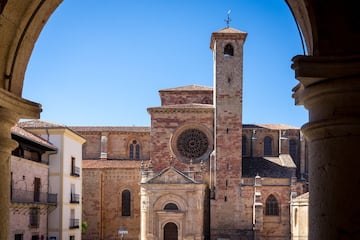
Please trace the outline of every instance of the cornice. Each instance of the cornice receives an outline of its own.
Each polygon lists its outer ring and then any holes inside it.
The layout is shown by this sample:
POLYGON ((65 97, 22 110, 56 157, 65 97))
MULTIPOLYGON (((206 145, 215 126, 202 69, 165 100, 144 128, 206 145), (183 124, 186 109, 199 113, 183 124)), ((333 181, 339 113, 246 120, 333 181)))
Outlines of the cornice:
POLYGON ((155 107, 149 108, 147 109, 148 113, 190 113, 212 113, 214 112, 214 108, 212 105, 208 107, 183 107, 179 106, 169 107, 155 107))

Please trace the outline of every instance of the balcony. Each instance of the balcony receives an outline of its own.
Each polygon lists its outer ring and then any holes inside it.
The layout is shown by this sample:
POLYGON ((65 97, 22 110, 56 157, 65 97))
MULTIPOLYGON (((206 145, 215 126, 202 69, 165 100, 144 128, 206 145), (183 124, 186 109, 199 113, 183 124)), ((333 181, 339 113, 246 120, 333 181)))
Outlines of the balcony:
POLYGON ((80 201, 80 195, 79 194, 75 194, 71 193, 70 199, 70 203, 79 203, 80 201))
POLYGON ((80 223, 79 219, 77 219, 71 218, 70 220, 70 224, 69 228, 72 229, 80 228, 79 227, 79 221, 80 223))
POLYGON ((73 166, 71 170, 71 176, 80 177, 80 168, 75 166, 73 166))
POLYGON ((12 189, 11 192, 11 202, 18 203, 32 203, 43 204, 56 205, 57 203, 57 194, 49 193, 45 192, 41 192, 29 191, 17 189, 12 189))

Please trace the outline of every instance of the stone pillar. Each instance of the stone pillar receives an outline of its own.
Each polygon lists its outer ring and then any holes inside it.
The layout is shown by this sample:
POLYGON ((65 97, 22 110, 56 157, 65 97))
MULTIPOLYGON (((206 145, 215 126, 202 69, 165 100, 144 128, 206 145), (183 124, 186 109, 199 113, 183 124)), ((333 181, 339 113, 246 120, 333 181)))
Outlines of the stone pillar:
POLYGON ((355 196, 360 195, 360 162, 359 158, 360 136, 360 57, 328 57, 296 56, 293 60, 293 67, 296 77, 301 82, 294 90, 294 97, 297 104, 304 105, 309 111, 309 122, 301 128, 309 144, 309 180, 310 184, 309 223, 309 240, 330 239, 360 239, 360 211, 355 196))
POLYGON ((18 115, 11 111, 5 108, 0 107, 0 214, 1 218, 0 225, 0 239, 8 239, 9 216, 10 198, 10 179, 11 173, 10 165, 11 151, 17 147, 17 143, 11 139, 11 128, 15 125, 18 120, 18 115))

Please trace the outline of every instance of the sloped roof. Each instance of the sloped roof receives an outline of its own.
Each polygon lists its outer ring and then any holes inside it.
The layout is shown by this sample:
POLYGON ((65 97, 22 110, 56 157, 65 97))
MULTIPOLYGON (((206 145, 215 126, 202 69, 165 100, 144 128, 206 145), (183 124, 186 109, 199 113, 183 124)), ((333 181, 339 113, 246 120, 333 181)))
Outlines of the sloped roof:
POLYGON ((42 138, 22 128, 18 126, 15 126, 11 128, 11 134, 14 135, 15 135, 23 139, 25 139, 42 146, 48 149, 49 150, 54 150, 58 149, 54 145, 42 138))
POLYGON ((163 184, 161 183, 168 184, 179 184, 194 183, 198 183, 193 179, 189 177, 185 174, 174 167, 173 166, 169 166, 150 179, 145 183, 150 184, 163 184))
POLYGON ((150 132, 151 127, 141 126, 70 126, 69 128, 73 130, 74 131, 96 131, 103 132, 101 131, 108 132, 150 132))
POLYGON ((244 32, 239 30, 231 27, 226 27, 222 29, 221 28, 218 32, 217 30, 217 33, 246 33, 244 32))
POLYGON ((65 125, 61 124, 55 123, 39 120, 35 119, 37 120, 23 121, 25 122, 19 122, 17 125, 22 128, 67 128, 65 125))
POLYGON ((290 178, 295 176, 296 170, 296 166, 289 154, 282 154, 277 157, 243 157, 242 166, 242 177, 250 177, 252 178, 258 175, 262 177, 277 178, 290 178))
POLYGON ((158 91, 160 92, 164 92, 181 91, 211 91, 214 89, 211 87, 199 85, 186 85, 188 86, 183 86, 179 87, 171 88, 160 90, 158 91))

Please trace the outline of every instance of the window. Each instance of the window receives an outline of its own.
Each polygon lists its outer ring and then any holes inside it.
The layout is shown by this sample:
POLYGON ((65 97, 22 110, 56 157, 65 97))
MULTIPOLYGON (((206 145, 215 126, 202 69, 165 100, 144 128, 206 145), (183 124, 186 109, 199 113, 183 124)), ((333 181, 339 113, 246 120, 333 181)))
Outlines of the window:
POLYGON ((264 139, 264 156, 271 156, 272 154, 272 138, 268 136, 267 135, 264 139))
POLYGON ((265 213, 265 215, 270 216, 279 216, 279 204, 276 198, 272 194, 267 198, 266 202, 265 213))
POLYGON ((234 49, 232 45, 231 44, 227 44, 224 49, 224 56, 233 56, 234 54, 234 49))
POLYGON ((76 159, 75 157, 71 157, 71 176, 74 176, 79 177, 80 175, 80 168, 76 166, 76 159))
POLYGON ((37 228, 39 227, 39 212, 40 214, 39 208, 31 208, 30 211, 30 227, 37 228))
POLYGON ((23 234, 15 234, 14 239, 15 240, 23 240, 23 234))
POLYGON ((247 139, 245 135, 243 135, 242 138, 242 154, 244 157, 247 153, 247 150, 246 152, 247 148, 247 139))
POLYGON ((80 203, 80 196, 81 195, 77 194, 76 195, 75 184, 71 184, 71 188, 70 199, 70 203, 80 203))
POLYGON ((70 224, 69 228, 71 229, 75 229, 77 228, 78 230, 79 226, 79 222, 80 220, 76 218, 75 217, 75 209, 70 209, 70 224))
POLYGON ((122 193, 122 216, 131 216, 131 194, 129 190, 124 190, 122 193))
POLYGON ((292 138, 289 142, 289 153, 291 157, 295 160, 296 159, 297 145, 296 141, 293 139, 292 138))
POLYGON ((169 203, 165 205, 164 210, 170 210, 171 211, 178 210, 178 206, 176 204, 172 203, 169 203))
POLYGON ((69 240, 75 240, 75 236, 74 235, 70 235, 72 236, 69 236, 69 240))
POLYGON ((129 147, 129 158, 131 159, 135 159, 139 160, 140 158, 140 144, 135 140, 133 140, 129 147))

